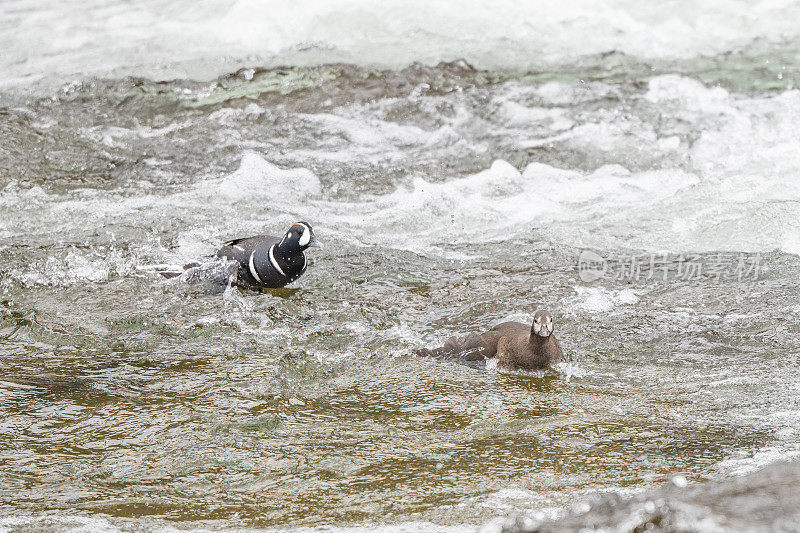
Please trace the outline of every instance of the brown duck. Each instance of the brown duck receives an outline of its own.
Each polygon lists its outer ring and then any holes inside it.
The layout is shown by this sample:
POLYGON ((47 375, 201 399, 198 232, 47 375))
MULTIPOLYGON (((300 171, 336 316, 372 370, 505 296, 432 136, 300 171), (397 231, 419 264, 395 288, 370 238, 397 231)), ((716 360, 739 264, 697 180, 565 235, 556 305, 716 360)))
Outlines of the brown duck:
POLYGON ((497 325, 483 334, 472 333, 464 337, 450 337, 441 348, 417 350, 418 355, 445 357, 462 357, 472 361, 484 358, 497 358, 497 368, 512 370, 520 369, 529 370, 537 370, 544 369, 558 362, 563 354, 560 344, 553 334, 554 329, 552 315, 547 310, 540 310, 535 313, 532 325, 516 322, 505 322, 497 325))

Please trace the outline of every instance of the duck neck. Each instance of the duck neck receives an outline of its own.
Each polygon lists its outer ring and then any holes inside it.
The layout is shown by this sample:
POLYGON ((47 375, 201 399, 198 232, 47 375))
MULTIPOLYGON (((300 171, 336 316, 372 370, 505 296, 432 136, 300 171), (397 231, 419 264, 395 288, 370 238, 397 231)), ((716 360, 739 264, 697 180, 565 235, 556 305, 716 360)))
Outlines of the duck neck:
POLYGON ((543 337, 531 331, 530 337, 528 343, 534 352, 540 352, 544 348, 551 343, 552 334, 548 335, 547 337, 543 337))
POLYGON ((305 257, 302 250, 296 247, 286 246, 280 246, 284 243, 282 242, 272 246, 271 251, 275 261, 279 266, 281 271, 290 278, 294 277, 305 268, 305 257))
POLYGON ((290 264, 298 261, 302 263, 304 255, 302 249, 282 241, 274 246, 274 254, 277 259, 285 263, 290 264))
POLYGON ((529 351, 532 365, 541 368, 545 368, 559 361, 561 351, 559 345, 552 333, 546 337, 542 337, 532 333, 529 342, 529 351))

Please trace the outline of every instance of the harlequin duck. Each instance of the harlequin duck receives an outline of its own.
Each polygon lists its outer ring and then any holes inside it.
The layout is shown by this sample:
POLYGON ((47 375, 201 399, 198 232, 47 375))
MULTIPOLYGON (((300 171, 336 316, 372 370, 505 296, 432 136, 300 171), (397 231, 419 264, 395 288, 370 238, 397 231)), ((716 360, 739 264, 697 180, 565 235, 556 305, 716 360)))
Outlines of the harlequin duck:
POLYGON ((306 271, 307 261, 303 252, 309 248, 320 246, 310 225, 304 221, 293 224, 282 238, 266 235, 260 235, 228 241, 215 255, 220 258, 236 261, 238 265, 236 285, 251 288, 275 288, 282 287, 298 279, 306 271))
POLYGON ((472 361, 485 358, 497 358, 497 368, 512 370, 537 370, 544 369, 558 362, 563 355, 560 343, 553 334, 553 321, 551 313, 545 310, 540 310, 535 313, 532 325, 516 322, 505 322, 497 325, 487 332, 481 334, 473 333, 463 337, 450 337, 441 348, 417 350, 417 354, 425 356, 450 357, 462 357, 472 361))

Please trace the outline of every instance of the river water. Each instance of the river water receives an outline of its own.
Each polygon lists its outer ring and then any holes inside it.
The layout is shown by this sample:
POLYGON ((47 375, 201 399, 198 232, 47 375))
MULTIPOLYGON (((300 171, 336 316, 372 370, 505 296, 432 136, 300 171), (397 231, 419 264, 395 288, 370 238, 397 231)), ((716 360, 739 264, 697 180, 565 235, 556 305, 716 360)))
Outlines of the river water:
POLYGON ((179 529, 368 532, 495 530, 506 516, 519 512, 552 515, 595 491, 636 492, 681 475, 691 483, 737 475, 800 452, 798 352, 800 280, 800 49, 797 2, 668 2, 649 7, 629 2, 473 6, 468 3, 297 2, 291 6, 247 1, 151 2, 34 3, 24 0, 3 3, 0 14, 0 324, 0 530, 161 531, 179 529), (290 288, 260 294, 232 289, 214 294, 155 274, 158 265, 179 265, 211 254, 223 239, 265 232, 279 234, 297 219, 311 222, 324 248, 312 251, 309 271, 290 288), (529 375, 416 357, 411 350, 508 319, 527 320, 540 308, 552 309, 567 359, 552 371, 529 375))

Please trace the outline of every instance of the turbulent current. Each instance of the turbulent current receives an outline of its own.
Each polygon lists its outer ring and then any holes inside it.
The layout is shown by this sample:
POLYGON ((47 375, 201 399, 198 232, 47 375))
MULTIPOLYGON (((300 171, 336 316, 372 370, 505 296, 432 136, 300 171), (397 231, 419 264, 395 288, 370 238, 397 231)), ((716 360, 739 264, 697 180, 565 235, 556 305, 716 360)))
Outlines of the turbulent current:
POLYGON ((508 4, 463 10, 460 3, 389 5, 372 10, 360 1, 268 9, 257 2, 174 2, 161 17, 153 1, 120 5, 104 0, 81 15, 67 2, 45 9, 23 0, 0 6, 0 43, 7 52, 0 75, 0 531, 225 529, 354 532, 495 531, 511 513, 553 516, 592 492, 636 493, 681 475, 690 483, 740 475, 800 453, 798 353, 800 269, 800 51, 796 3, 719 3, 713 11, 673 2, 674 14, 622 2, 572 4, 537 16, 508 4), (215 293, 157 275, 157 269, 209 257, 226 238, 282 232, 297 220, 309 221, 324 247, 310 252, 308 273, 287 288, 261 293, 231 289, 215 293), (529 321, 537 308, 551 309, 566 358, 553 370, 534 374, 418 357, 412 350, 509 319, 529 321))

